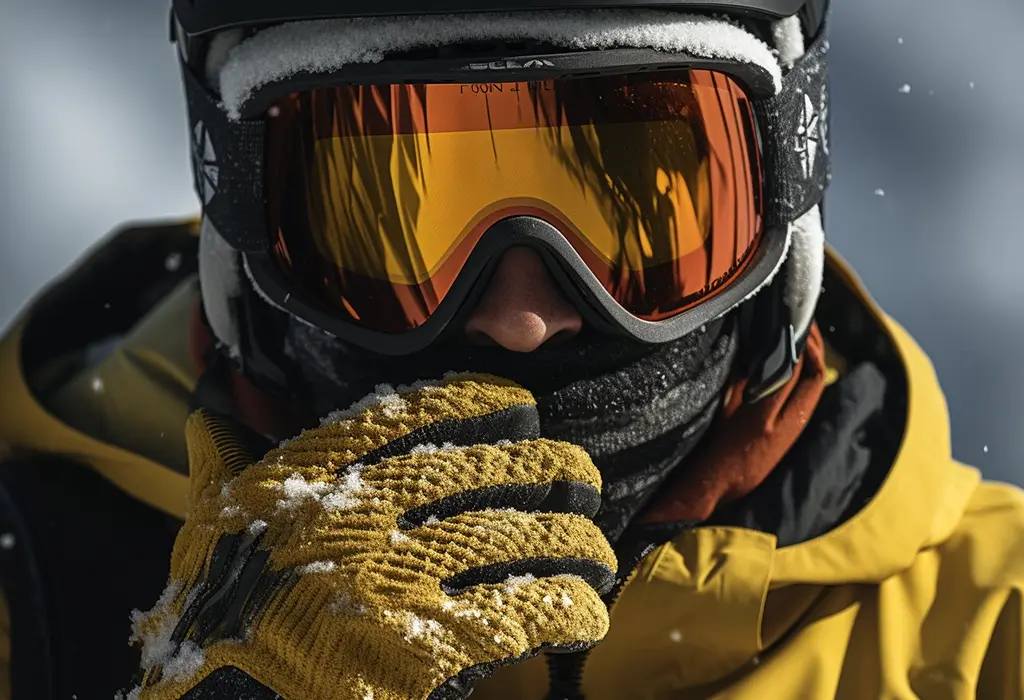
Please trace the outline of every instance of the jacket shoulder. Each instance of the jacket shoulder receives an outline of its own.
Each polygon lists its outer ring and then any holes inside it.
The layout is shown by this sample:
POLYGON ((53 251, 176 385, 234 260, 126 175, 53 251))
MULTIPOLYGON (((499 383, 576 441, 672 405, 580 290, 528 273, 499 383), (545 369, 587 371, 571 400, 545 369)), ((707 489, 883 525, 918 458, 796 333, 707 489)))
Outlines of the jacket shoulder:
POLYGON ((197 266, 198 228, 194 221, 130 224, 109 235, 37 296, 0 342, 0 454, 65 454, 93 468, 132 495, 168 513, 181 513, 187 481, 187 460, 183 440, 170 438, 181 434, 195 373, 190 360, 187 325, 196 307, 195 276, 197 266))
POLYGON ((6 349, 3 360, 18 366, 9 369, 19 375, 34 399, 44 404, 77 373, 103 355, 118 341, 125 336, 173 291, 197 272, 198 226, 193 220, 176 221, 127 224, 114 231, 85 254, 68 270, 42 290, 20 315, 0 341, 0 348, 6 349))
POLYGON ((193 219, 127 223, 113 230, 82 255, 63 273, 48 283, 23 310, 18 321, 12 327, 37 325, 58 320, 66 320, 65 339, 56 345, 62 350, 89 332, 67 333, 88 326, 98 329, 93 333, 110 333, 131 325, 181 280, 195 272, 198 247, 198 222, 193 219))
POLYGON ((980 584, 991 587, 1024 591, 1024 490, 1012 485, 994 482, 981 482, 973 494, 957 528, 944 546, 966 556, 965 564, 969 563, 971 576, 980 584))

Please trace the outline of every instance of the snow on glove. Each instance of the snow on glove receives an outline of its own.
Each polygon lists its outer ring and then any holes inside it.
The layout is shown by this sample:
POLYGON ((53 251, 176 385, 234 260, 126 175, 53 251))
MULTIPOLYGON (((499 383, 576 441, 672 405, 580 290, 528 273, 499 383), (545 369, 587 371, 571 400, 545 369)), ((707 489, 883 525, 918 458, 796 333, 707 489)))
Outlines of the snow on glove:
POLYGON ((366 400, 274 450, 254 465, 244 456, 225 421, 201 411, 187 423, 191 470, 191 510, 174 546, 169 586, 152 612, 135 615, 135 638, 143 643, 142 700, 237 697, 240 679, 257 689, 244 696, 310 700, 460 699, 499 665, 523 660, 546 648, 577 650, 596 644, 608 631, 608 613, 600 596, 612 586, 617 562, 610 546, 591 520, 600 503, 600 476, 584 449, 539 438, 539 419, 532 395, 510 382, 483 375, 464 375, 366 400))

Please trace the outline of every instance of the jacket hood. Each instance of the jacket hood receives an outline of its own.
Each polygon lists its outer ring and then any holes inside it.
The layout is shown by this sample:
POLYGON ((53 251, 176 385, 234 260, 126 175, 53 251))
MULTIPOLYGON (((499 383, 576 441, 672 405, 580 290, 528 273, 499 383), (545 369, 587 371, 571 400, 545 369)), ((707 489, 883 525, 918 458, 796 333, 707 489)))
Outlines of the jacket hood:
MULTIPOLYGON (((855 351, 847 358, 882 357, 877 368, 865 361, 845 375, 854 383, 873 373, 888 386, 880 429, 887 437, 872 456, 864 458, 865 446, 827 420, 820 421, 809 440, 829 443, 829 463, 806 459, 813 449, 799 456, 800 441, 791 452, 804 472, 839 471, 841 462, 868 464, 863 487, 842 516, 816 534, 806 523, 836 500, 835 491, 821 490, 811 481, 797 482, 788 492, 767 482, 735 505, 742 512, 673 531, 633 570, 611 610, 611 627, 608 637, 587 655, 582 672, 584 697, 714 697, 736 679, 764 677, 747 671, 759 666, 761 656, 803 625, 856 610, 874 587, 912 569, 921 553, 952 539, 978 489, 980 473, 952 461, 947 407, 931 364, 909 335, 873 303, 851 270, 831 251, 817 323, 839 343, 841 335, 861 339, 845 348, 855 351), (770 528, 786 517, 747 517, 756 508, 794 509, 803 527, 770 528), (656 692, 637 693, 637 678, 647 679, 656 692), (783 495, 792 502, 784 507, 772 499, 783 495)), ((528 662, 516 671, 498 675, 481 691, 489 697, 540 697, 547 682, 543 663, 528 662)), ((813 655, 833 646, 827 664, 843 657, 844 641, 820 637, 813 655)), ((809 689, 791 689, 787 697, 826 697, 809 689)), ((836 407, 825 394, 814 418, 836 407)), ((807 679, 822 669, 811 659, 804 658, 807 679)), ((763 697, 763 686, 751 679, 750 697, 763 697)), ((787 466, 785 458, 771 477, 787 466)), ((840 398, 858 398, 855 391, 840 398)))
POLYGON ((894 461, 876 494, 854 516, 827 533, 803 543, 780 548, 775 553, 771 579, 773 587, 802 583, 826 584, 881 581, 908 567, 920 551, 945 541, 956 528, 981 477, 977 470, 959 465, 952 458, 948 409, 932 364, 906 330, 887 315, 873 301, 851 268, 836 253, 829 253, 830 269, 844 286, 856 294, 871 319, 885 332, 905 372, 906 414, 902 440, 894 461))

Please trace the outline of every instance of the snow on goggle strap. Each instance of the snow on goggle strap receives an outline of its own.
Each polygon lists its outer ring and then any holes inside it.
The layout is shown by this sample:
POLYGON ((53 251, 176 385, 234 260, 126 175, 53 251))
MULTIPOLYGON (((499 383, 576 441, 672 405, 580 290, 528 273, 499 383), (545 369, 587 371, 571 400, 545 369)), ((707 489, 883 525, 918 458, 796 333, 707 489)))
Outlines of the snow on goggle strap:
MULTIPOLYGON (((784 77, 781 92, 771 97, 753 101, 761 132, 763 163, 766 187, 764 212, 767 227, 789 224, 820 202, 831 178, 828 135, 829 104, 827 58, 829 47, 827 27, 823 26, 818 38, 784 77)), ((237 250, 249 252, 265 251, 270 245, 264 206, 263 164, 266 123, 263 119, 235 121, 229 118, 215 96, 201 84, 188 67, 183 65, 191 137, 194 184, 203 206, 203 211, 224 238, 237 250)))

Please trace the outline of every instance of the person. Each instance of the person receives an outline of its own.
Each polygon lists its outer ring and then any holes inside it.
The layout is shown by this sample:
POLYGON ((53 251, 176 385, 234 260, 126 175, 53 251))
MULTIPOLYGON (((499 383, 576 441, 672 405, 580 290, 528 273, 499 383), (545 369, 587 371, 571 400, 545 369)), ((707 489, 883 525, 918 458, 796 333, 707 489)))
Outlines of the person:
POLYGON ((477 2, 173 0, 172 28, 185 86, 201 220, 135 225, 116 232, 33 302, 0 343, 0 584, 0 698, 124 697, 137 700, 485 698, 1024 698, 1024 500, 1018 488, 981 481, 978 471, 953 461, 945 401, 926 356, 824 242, 824 195, 830 177, 826 0, 481 0, 477 2))

